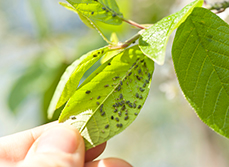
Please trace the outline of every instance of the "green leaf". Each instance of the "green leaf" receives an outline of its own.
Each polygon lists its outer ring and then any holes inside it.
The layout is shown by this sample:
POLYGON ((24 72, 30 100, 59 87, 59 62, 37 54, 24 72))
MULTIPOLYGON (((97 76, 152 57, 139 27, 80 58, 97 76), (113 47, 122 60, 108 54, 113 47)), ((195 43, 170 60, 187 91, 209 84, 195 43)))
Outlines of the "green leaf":
POLYGON ((139 45, 143 53, 150 58, 160 65, 164 65, 165 55, 166 45, 169 37, 172 32, 177 28, 178 28, 181 23, 185 20, 195 7, 202 6, 203 2, 203 0, 197 0, 184 7, 182 10, 162 19, 162 20, 158 22, 145 31, 141 36, 139 40, 139 45))
POLYGON ((123 15, 120 12, 115 0, 108 0, 110 1, 104 0, 67 0, 74 8, 84 16, 89 18, 94 21, 98 21, 109 24, 116 25, 120 25, 122 22, 123 15))
POLYGON ((64 105, 74 93, 76 91, 80 81, 86 71, 95 63, 109 50, 108 47, 104 47, 90 52, 84 55, 71 64, 66 70, 64 74, 63 74, 59 83, 56 89, 50 104, 48 111, 48 117, 51 118, 56 109, 57 109, 64 105))
POLYGON ((84 24, 90 28, 97 30, 97 31, 101 36, 107 43, 111 43, 110 42, 105 36, 97 25, 90 19, 86 16, 85 16, 80 12, 77 11, 74 7, 67 3, 61 2, 58 3, 67 9, 74 12, 78 14, 81 20, 84 24))
POLYGON ((119 54, 103 64, 93 73, 84 82, 69 100, 61 114, 58 122, 66 122, 76 127, 81 133, 85 140, 86 148, 87 149, 94 147, 106 141, 123 130, 132 123, 138 114, 146 99, 150 88, 151 77, 154 69, 154 62, 147 57, 143 55, 138 46, 134 46, 119 54))
POLYGON ((202 121, 217 132, 229 138, 229 70, 229 25, 226 23, 217 16, 208 10, 203 8, 195 8, 192 14, 187 19, 178 29, 175 38, 172 51, 173 59, 175 68, 180 85, 185 96, 196 112, 202 121))

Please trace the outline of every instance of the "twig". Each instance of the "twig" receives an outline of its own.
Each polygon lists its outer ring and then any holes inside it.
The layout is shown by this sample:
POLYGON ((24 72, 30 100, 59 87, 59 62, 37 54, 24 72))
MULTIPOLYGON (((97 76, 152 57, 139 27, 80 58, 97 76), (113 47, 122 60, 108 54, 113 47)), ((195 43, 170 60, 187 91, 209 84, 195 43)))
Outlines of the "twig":
POLYGON ((229 7, 229 2, 228 1, 220 2, 216 3, 212 5, 207 4, 206 0, 205 2, 204 0, 206 7, 207 5, 207 9, 211 10, 215 10, 218 12, 214 12, 217 14, 225 11, 227 7, 228 9, 229 7))

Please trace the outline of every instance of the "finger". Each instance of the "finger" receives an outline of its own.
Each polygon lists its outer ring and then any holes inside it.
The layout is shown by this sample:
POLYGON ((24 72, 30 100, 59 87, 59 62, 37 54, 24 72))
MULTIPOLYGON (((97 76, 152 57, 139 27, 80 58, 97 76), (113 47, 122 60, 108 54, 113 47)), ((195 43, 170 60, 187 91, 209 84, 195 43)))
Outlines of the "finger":
POLYGON ((84 163, 84 161, 85 147, 83 139, 79 133, 78 130, 70 126, 62 124, 58 124, 44 132, 32 146, 27 155, 25 159, 25 160, 20 163, 19 167, 22 166, 43 166, 47 167, 52 166, 58 166, 71 167, 75 166, 79 167, 83 167, 84 163))
POLYGON ((104 159, 96 161, 86 163, 84 167, 132 167, 132 165, 131 165, 125 161, 117 158, 106 158, 108 159, 104 159))
POLYGON ((51 123, 37 127, 33 129, 28 130, 11 135, 4 137, 0 138, 0 158, 10 161, 19 161, 23 159, 26 155, 29 149, 36 139, 41 135, 43 131, 49 127, 53 126, 53 125, 57 124, 57 122, 53 122, 51 123))
POLYGON ((0 159, 0 167, 16 167, 16 163, 10 162, 3 160, 0 159))
POLYGON ((106 146, 106 142, 104 143, 99 145, 86 151, 85 158, 85 162, 88 162, 93 160, 99 156, 104 150, 106 146))

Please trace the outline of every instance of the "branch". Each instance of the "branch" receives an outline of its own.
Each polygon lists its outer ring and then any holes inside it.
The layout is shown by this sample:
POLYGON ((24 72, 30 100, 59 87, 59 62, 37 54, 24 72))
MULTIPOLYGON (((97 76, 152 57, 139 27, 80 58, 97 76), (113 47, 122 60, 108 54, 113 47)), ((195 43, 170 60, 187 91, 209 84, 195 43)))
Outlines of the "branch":
POLYGON ((141 29, 145 29, 147 28, 131 20, 127 20, 123 18, 122 20, 127 23, 141 29))
POLYGON ((212 10, 216 10, 217 11, 216 14, 220 13, 224 11, 225 11, 226 8, 229 8, 229 2, 228 1, 220 2, 216 3, 212 5, 207 4, 206 0, 205 2, 206 7, 207 5, 207 9, 212 10))

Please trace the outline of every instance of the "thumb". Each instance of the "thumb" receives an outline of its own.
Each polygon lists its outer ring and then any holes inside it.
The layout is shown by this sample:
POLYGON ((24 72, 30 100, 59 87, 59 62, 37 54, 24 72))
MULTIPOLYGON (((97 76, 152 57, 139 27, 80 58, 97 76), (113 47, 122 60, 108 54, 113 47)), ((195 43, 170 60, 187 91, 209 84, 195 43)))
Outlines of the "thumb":
POLYGON ((83 167, 84 165, 84 161, 85 149, 84 142, 82 138, 77 129, 74 128, 70 126, 62 124, 59 124, 47 130, 39 137, 37 141, 35 141, 28 153, 25 159, 25 160, 20 163, 19 167, 40 166, 46 167, 57 166, 74 167, 72 166, 83 167))

